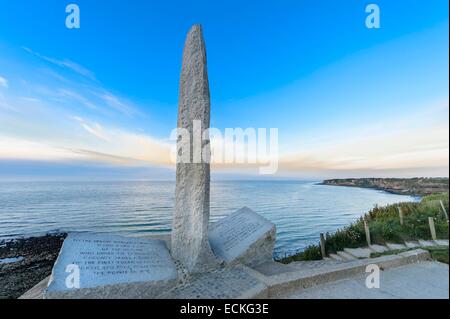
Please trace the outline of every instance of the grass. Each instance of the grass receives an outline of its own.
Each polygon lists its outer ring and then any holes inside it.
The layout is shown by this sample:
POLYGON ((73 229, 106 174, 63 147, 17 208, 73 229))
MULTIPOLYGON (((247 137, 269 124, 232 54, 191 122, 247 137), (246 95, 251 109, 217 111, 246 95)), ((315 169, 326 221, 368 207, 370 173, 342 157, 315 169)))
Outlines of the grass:
MULTIPOLYGON (((444 246, 438 246, 434 247, 423 247, 420 249, 428 250, 430 253, 432 259, 443 263, 449 264, 449 248, 444 246)), ((371 258, 375 258, 388 255, 392 255, 416 249, 414 248, 408 248, 410 249, 405 249, 388 251, 381 253, 373 253, 371 254, 371 258)))
POLYGON ((432 259, 433 259, 443 263, 449 264, 449 251, 448 247, 431 247, 429 248, 425 248, 430 252, 432 259))
MULTIPOLYGON (((400 243, 421 239, 430 241, 431 237, 428 218, 431 217, 435 220, 435 226, 438 239, 449 239, 449 227, 441 208, 440 203, 441 199, 449 212, 449 197, 448 193, 430 195, 423 197, 421 201, 417 203, 413 202, 400 203, 383 207, 375 207, 365 215, 370 229, 371 240, 373 244, 400 243), (403 213, 403 225, 400 224, 398 208, 400 207, 403 213)), ((361 218, 356 222, 333 233, 328 233, 325 235, 326 245, 326 254, 335 253, 346 248, 353 248, 366 246, 366 240, 364 228, 364 220, 361 218)), ((281 259, 280 262, 287 263, 294 261, 309 260, 317 260, 322 259, 319 245, 311 245, 301 252, 295 255, 281 259)))

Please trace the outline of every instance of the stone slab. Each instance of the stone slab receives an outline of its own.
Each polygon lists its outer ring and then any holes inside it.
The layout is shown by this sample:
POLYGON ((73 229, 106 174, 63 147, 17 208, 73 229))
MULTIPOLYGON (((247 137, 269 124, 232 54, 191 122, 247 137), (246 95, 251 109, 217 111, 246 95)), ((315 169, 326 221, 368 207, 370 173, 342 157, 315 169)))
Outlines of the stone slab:
POLYGON ((372 252, 370 249, 366 248, 345 248, 344 251, 353 256, 357 258, 369 258, 372 252))
POLYGON ((338 251, 337 254, 338 255, 341 257, 345 260, 353 260, 357 259, 357 258, 344 251, 338 251))
POLYGON ((374 244, 372 245, 369 246, 369 247, 373 252, 378 253, 382 253, 388 251, 388 248, 386 246, 374 244))
POLYGON ((330 258, 336 261, 344 261, 344 259, 338 255, 336 254, 331 254, 333 253, 329 254, 330 258))
POLYGON ((51 278, 44 298, 144 298, 158 294, 158 290, 166 289, 175 283, 178 276, 178 272, 164 241, 151 239, 133 238, 104 234, 70 233, 65 240, 57 260, 53 268, 51 278), (79 281, 75 276, 79 272, 79 281))
POLYGON ((390 250, 402 250, 407 248, 406 246, 402 244, 388 243, 386 245, 389 249, 390 250))
POLYGON ((421 247, 432 247, 437 246, 435 242, 431 240, 420 240, 418 241, 421 247))
POLYGON ((405 241, 405 246, 409 248, 419 248, 420 246, 421 245, 417 242, 413 241, 407 241, 406 243, 405 241))
POLYGON ((161 234, 152 234, 146 235, 140 238, 154 239, 159 240, 161 240, 165 242, 167 247, 170 248, 171 246, 171 234, 169 233, 165 233, 161 234))
POLYGON ((434 241, 437 245, 442 246, 449 246, 449 240, 436 240, 434 241))
POLYGON ((274 244, 275 244, 276 232, 275 225, 250 209, 245 207, 211 225, 210 229, 209 238, 211 246, 215 254, 229 265, 233 265, 239 263, 250 266, 254 266, 272 260, 274 244))
POLYGON ((332 267, 336 265, 340 264, 344 261, 338 261, 330 258, 326 260, 297 261, 288 264, 284 264, 277 262, 273 261, 262 264, 252 268, 265 276, 271 276, 280 274, 285 273, 301 271, 312 269, 324 269, 328 267, 332 267))

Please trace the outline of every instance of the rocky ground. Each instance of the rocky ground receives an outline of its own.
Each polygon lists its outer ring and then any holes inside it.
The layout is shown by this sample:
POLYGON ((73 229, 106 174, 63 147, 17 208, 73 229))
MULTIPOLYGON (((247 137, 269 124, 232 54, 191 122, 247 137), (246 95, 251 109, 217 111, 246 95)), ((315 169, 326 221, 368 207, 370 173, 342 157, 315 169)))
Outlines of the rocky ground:
POLYGON ((13 299, 17 298, 45 278, 50 275, 54 263, 57 257, 66 234, 59 234, 55 235, 48 235, 40 237, 26 238, 8 242, 0 242, 0 299, 13 299), (20 260, 15 262, 9 261, 20 260))

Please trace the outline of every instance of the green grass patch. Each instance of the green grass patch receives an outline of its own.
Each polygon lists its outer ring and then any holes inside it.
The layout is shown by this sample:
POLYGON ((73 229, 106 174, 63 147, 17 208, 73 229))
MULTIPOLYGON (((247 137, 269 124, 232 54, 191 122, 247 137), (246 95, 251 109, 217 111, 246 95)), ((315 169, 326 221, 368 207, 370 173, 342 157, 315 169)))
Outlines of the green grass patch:
MULTIPOLYGON (((438 246, 434 247, 422 247, 420 248, 429 251, 432 259, 443 263, 449 264, 449 248, 444 246, 438 246)), ((405 249, 388 251, 381 253, 372 253, 370 257, 375 258, 383 256, 399 254, 400 253, 417 249, 418 248, 407 248, 409 249, 405 249)))
POLYGON ((450 248, 441 246, 442 247, 432 247, 424 248, 430 252, 431 258, 437 261, 444 263, 449 264, 449 249, 450 248))
POLYGON ((312 245, 308 247, 302 252, 292 256, 286 257, 278 261, 285 264, 296 261, 317 260, 321 260, 322 258, 320 247, 313 245, 312 245))
MULTIPOLYGON (((448 213, 449 210, 449 195, 447 193, 424 196, 420 202, 406 202, 380 207, 376 206, 365 215, 370 229, 371 240, 373 244, 400 243, 421 239, 430 241, 431 237, 428 218, 431 217, 434 219, 437 236, 438 239, 449 239, 449 226, 440 205, 441 199, 448 213), (398 211, 399 206, 403 213, 404 224, 400 225, 399 211, 398 211)), ((366 241, 363 218, 361 218, 350 225, 338 230, 334 233, 329 233, 325 234, 326 246, 326 254, 334 253, 341 251, 345 248, 353 248, 366 246, 366 241)), ((311 260, 317 260, 322 258, 318 244, 307 247, 304 251, 292 256, 284 258, 278 261, 288 263, 292 261, 311 260)))

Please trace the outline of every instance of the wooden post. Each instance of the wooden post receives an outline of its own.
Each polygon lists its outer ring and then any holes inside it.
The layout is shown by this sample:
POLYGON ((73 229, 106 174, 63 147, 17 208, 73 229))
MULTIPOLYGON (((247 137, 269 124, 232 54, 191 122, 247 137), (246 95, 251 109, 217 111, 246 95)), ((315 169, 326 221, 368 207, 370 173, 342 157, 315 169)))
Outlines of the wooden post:
POLYGON ((401 225, 404 225, 403 215, 402 208, 400 207, 398 207, 400 222, 401 225))
POLYGON ((431 235, 433 240, 436 240, 437 239, 435 227, 434 221, 433 217, 429 217, 429 223, 431 235))
POLYGON ((325 240, 324 235, 322 232, 320 235, 320 245, 322 257, 324 259, 326 257, 325 240))
POLYGON ((447 221, 448 223, 449 219, 449 218, 446 210, 442 200, 440 200, 440 204, 444 214, 447 221))
POLYGON ((364 219, 364 229, 365 227, 366 240, 369 247, 371 244, 370 232, 369 227, 365 216, 364 219))

